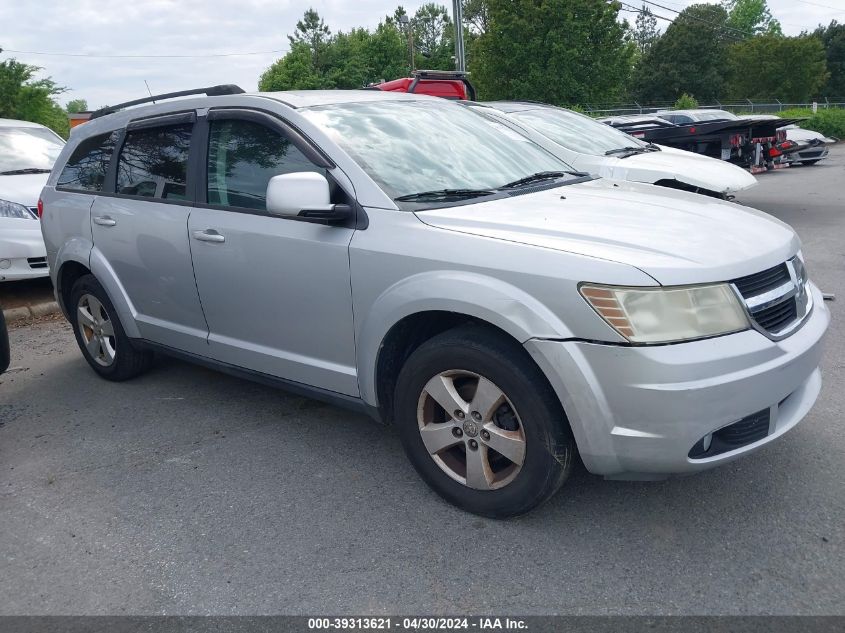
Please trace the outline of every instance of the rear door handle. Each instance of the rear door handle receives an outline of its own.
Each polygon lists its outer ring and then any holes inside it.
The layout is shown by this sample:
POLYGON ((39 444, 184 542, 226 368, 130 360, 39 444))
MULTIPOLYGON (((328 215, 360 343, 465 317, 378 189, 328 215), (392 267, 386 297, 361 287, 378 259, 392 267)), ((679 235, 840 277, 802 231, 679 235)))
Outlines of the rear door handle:
POLYGON ((225 242, 225 237, 213 229, 208 229, 204 230, 193 231, 193 238, 199 241, 220 243, 225 242))
POLYGON ((108 216, 96 216, 92 219, 94 223, 101 226, 111 227, 116 225, 116 221, 108 216))

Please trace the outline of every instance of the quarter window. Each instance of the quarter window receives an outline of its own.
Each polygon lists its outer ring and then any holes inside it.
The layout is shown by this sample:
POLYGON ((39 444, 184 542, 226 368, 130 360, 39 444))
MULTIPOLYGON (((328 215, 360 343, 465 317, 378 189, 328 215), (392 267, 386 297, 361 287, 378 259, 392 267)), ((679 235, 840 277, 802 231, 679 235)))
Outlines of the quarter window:
POLYGON ((252 121, 232 119, 211 120, 208 154, 207 202, 211 204, 261 210, 266 210, 266 191, 269 180, 274 176, 281 174, 308 171, 323 171, 316 166, 288 139, 280 133, 252 121))
POLYGON ((75 190, 99 192, 103 190, 106 176, 116 142, 117 132, 95 136, 82 141, 74 151, 61 173, 57 182, 57 186, 75 190))
POLYGON ((154 128, 146 128, 128 131, 119 159, 117 174, 117 193, 131 195, 172 200, 185 200, 187 196, 187 174, 189 149, 192 130, 192 124, 181 124, 154 128))

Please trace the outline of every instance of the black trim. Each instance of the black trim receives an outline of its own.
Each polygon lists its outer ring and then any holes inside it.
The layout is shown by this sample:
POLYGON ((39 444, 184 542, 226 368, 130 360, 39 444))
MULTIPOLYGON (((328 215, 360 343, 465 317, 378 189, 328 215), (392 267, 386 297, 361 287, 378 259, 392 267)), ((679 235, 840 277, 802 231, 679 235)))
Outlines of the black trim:
POLYGON ((114 194, 116 191, 116 180, 119 157, 126 139, 126 129, 119 129, 114 149, 106 174, 102 190, 98 195, 109 194, 114 194))
POLYGON ((350 396, 241 367, 196 354, 176 349, 144 339, 132 339, 133 345, 159 352, 163 354, 223 372, 231 375, 288 391, 295 394, 328 403, 349 410, 365 414, 377 421, 383 423, 383 419, 377 407, 368 404, 359 397, 350 396))
POLYGON ((236 108, 215 108, 208 111, 207 119, 211 121, 229 119, 245 120, 261 124, 271 128, 274 128, 285 136, 313 163, 318 167, 326 169, 332 169, 336 167, 335 163, 317 147, 297 128, 288 122, 274 114, 262 110, 246 108, 236 108))
POLYGON ((122 103, 112 106, 108 106, 91 113, 89 121, 118 111, 127 107, 149 103, 178 97, 203 94, 207 96, 213 96, 242 94, 246 92, 237 85, 229 84, 224 84, 203 88, 193 89, 151 96, 122 103))
POLYGON ((129 122, 125 128, 128 131, 183 124, 196 122, 196 112, 192 110, 191 111, 181 112, 136 119, 129 122))

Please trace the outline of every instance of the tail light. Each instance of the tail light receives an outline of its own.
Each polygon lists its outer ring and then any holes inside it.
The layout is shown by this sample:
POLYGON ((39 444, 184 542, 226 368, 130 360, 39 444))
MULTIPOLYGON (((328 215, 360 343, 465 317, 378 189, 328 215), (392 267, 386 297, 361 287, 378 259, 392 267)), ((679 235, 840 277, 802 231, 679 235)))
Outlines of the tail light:
POLYGON ((778 148, 773 147, 769 149, 768 153, 769 157, 774 158, 782 155, 782 152, 777 149, 778 148))
POLYGON ((43 210, 44 208, 43 201, 40 197, 37 204, 37 214, 39 219, 41 219, 43 215, 43 210))

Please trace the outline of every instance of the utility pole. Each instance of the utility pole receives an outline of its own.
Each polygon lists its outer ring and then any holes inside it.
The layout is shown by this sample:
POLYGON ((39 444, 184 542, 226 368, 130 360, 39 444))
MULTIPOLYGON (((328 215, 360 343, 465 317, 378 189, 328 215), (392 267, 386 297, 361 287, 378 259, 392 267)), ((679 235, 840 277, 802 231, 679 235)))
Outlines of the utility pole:
POLYGON ((462 0, 453 0, 453 17, 455 29, 455 65, 457 71, 465 72, 466 68, 464 42, 462 5, 462 0))

